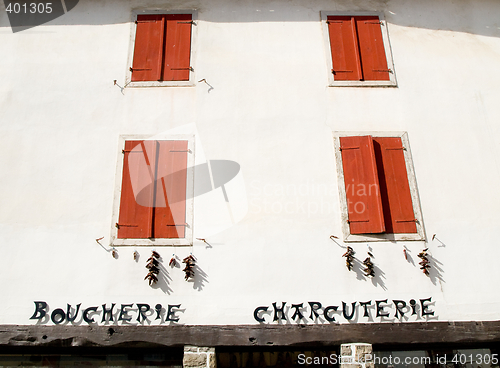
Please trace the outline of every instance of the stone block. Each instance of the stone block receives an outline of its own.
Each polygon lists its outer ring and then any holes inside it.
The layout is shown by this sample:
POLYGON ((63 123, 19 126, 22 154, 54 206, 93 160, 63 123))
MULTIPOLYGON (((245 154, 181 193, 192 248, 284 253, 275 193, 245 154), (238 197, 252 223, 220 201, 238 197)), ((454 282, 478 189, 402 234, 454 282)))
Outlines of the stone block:
POLYGON ((342 344, 341 347, 341 356, 352 356, 352 350, 351 345, 346 344, 342 344))
POLYGON ((198 352, 198 349, 200 349, 196 346, 184 346, 184 352, 198 352))
POLYGON ((183 367, 186 368, 206 368, 207 366, 207 354, 205 353, 199 353, 201 354, 193 353, 185 353, 183 359, 183 367))

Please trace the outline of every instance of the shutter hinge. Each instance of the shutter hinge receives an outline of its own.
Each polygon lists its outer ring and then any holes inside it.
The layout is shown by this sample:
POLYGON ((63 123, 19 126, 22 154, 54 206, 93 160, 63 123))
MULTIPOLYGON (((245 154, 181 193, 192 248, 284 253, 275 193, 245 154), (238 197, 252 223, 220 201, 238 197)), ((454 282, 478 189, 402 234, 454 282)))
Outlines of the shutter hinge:
POLYGON ((331 70, 333 74, 340 73, 352 73, 355 71, 349 70, 335 70, 333 69, 331 70))
POLYGON ((372 70, 375 72, 387 72, 392 74, 393 73, 392 69, 384 69, 382 70, 372 70))
POLYGON ((189 228, 190 227, 189 224, 185 223, 181 224, 168 224, 164 226, 171 226, 173 227, 176 226, 174 227, 179 226, 185 226, 189 228))
POLYGON ((420 224, 418 220, 416 219, 412 219, 414 220, 397 220, 394 222, 400 223, 411 222, 415 222, 416 224, 420 224))
POLYGON ((145 70, 153 70, 150 68, 134 68, 130 67, 129 69, 131 72, 145 70))
POLYGON ((402 150, 406 151, 406 148, 404 147, 399 147, 397 148, 386 148, 386 150, 402 150))
POLYGON ((138 227, 138 225, 126 224, 122 224, 116 223, 115 226, 119 229, 121 227, 138 227))
POLYGON ((189 150, 171 150, 168 152, 186 152, 191 153, 191 150, 187 149, 189 150))
POLYGON ((363 23, 368 24, 376 24, 383 25, 383 22, 379 21, 378 22, 376 21, 366 21, 363 23))
POLYGON ((122 152, 123 154, 128 153, 143 153, 143 151, 142 150, 138 151, 140 150, 128 150, 122 149, 122 152))
POLYGON ((353 147, 340 147, 341 152, 343 150, 357 149, 360 149, 360 146, 357 146, 353 147))
POLYGON ((191 67, 183 68, 171 68, 171 70, 190 70, 191 72, 195 72, 194 71, 193 67, 189 66, 191 67))
POLYGON ((344 21, 335 21, 327 20, 326 22, 327 24, 334 23, 344 23, 344 21))
POLYGON ((193 21, 179 21, 176 23, 180 24, 179 23, 183 24, 187 24, 198 25, 193 21))

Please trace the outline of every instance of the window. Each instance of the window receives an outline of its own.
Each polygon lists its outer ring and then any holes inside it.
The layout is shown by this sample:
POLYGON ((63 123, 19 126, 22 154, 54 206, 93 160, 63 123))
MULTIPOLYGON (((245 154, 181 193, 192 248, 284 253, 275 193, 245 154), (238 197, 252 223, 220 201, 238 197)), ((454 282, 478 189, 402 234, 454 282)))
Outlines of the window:
POLYGON ((424 240, 422 221, 412 162, 406 133, 395 135, 374 133, 369 135, 340 135, 335 137, 335 141, 343 217, 342 222, 345 241, 393 240, 424 240))
POLYGON ((130 86, 158 86, 181 85, 191 85, 193 72, 191 52, 192 48, 193 18, 193 13, 187 14, 138 14, 134 27, 135 31, 133 49, 128 81, 130 86))
POLYGON ((331 56, 329 60, 330 82, 331 86, 392 86, 396 84, 387 32, 386 22, 378 15, 366 13, 354 15, 323 13, 325 37, 328 41, 328 47, 331 56))
POLYGON ((192 175, 193 158, 192 143, 188 138, 179 140, 125 140, 122 152, 123 161, 121 165, 119 191, 115 197, 115 201, 118 206, 115 211, 113 237, 113 245, 190 245, 192 241, 192 175))

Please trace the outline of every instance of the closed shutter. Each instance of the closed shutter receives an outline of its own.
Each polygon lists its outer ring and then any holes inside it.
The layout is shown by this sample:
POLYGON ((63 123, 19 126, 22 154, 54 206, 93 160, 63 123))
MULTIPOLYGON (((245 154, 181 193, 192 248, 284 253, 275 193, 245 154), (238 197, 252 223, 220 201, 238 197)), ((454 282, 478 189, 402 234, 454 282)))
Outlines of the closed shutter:
POLYGON ((372 136, 355 136, 353 137, 340 137, 340 144, 348 209, 348 218, 351 234, 381 233, 385 232, 384 218, 382 206, 376 162, 374 153, 372 136))
POLYGON ((381 29, 381 23, 378 16, 358 16, 356 19, 356 25, 358 36, 361 63, 364 80, 390 80, 386 56, 381 29))
POLYGON ((385 218, 386 232, 391 233, 417 233, 416 222, 414 215, 413 205, 409 186, 403 147, 401 138, 397 137, 373 137, 379 173, 380 185, 385 218))
POLYGON ((190 61, 192 14, 172 14, 164 16, 166 21, 166 31, 165 54, 163 70, 163 81, 188 81, 190 74, 190 61))
POLYGON ((185 238, 186 216, 187 165, 188 155, 188 141, 158 141, 158 154, 159 159, 156 174, 156 190, 154 214, 154 238, 185 238))
POLYGON ((363 77, 360 65, 360 61, 358 43, 356 32, 354 18, 349 16, 328 16, 327 20, 329 32, 332 60, 332 72, 334 75, 334 80, 362 80, 363 77))
POLYGON ((137 26, 135 35, 134 56, 134 60, 132 66, 132 82, 149 81, 156 81, 161 79, 161 73, 163 54, 164 20, 161 15, 146 15, 137 15, 137 26))
POLYGON ((121 193, 119 217, 117 225, 118 229, 117 237, 121 239, 126 238, 151 238, 152 220, 152 209, 151 205, 153 196, 153 187, 150 185, 152 176, 150 161, 151 150, 147 149, 143 141, 126 141, 125 143, 121 193))
POLYGON ((161 73, 163 56, 164 34, 164 18, 160 15, 138 15, 137 20, 136 36, 135 40, 133 61, 132 70, 132 81, 156 81, 161 79, 161 73))

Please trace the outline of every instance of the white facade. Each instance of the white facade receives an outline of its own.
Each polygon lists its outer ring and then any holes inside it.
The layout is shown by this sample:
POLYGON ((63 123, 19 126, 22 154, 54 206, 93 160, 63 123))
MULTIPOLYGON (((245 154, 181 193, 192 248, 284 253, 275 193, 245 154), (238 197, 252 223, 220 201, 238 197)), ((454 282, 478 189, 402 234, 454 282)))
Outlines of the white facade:
MULTIPOLYGON (((500 20, 500 3, 492 0, 471 1, 297 1, 102 1, 82 0, 73 10, 49 23, 17 33, 11 31, 6 12, 0 12, 0 138, 2 179, 0 183, 1 289, 0 324, 33 325, 34 301, 45 301, 51 310, 81 303, 81 308, 118 304, 142 303, 180 306, 179 323, 187 325, 255 325, 254 309, 261 306, 304 304, 305 323, 327 323, 324 318, 310 319, 308 302, 319 302, 324 306, 340 306, 335 321, 343 324, 342 303, 359 302, 353 322, 499 321, 500 297, 492 287, 500 278, 496 235, 500 221, 500 158, 500 20), (166 136, 185 133, 195 137, 194 160, 233 160, 242 170, 226 187, 230 204, 225 203, 221 187, 194 199, 193 246, 154 246, 162 256, 168 279, 151 288, 144 279, 146 261, 154 247, 132 246, 116 247, 118 258, 111 257, 113 210, 120 185, 121 135, 166 136), (377 274, 373 280, 346 269, 341 226, 341 212, 333 136, 337 132, 408 132, 426 241, 364 242, 351 244, 358 259, 363 260, 370 249, 377 274), (192 86, 125 88, 134 28, 133 13, 144 10, 196 10, 192 86), (329 87, 328 48, 320 12, 379 12, 385 17, 398 87, 329 87), (395 318, 394 300, 428 299, 434 316, 395 318), (186 282, 181 268, 167 267, 173 253, 181 258, 194 253, 199 268, 194 282, 186 282), (432 257, 430 278, 419 271, 417 254, 427 246, 432 257), (388 299, 387 318, 376 317, 375 301, 388 299), (359 303, 372 300, 371 318, 364 317, 359 303), (132 258, 135 250, 141 255, 137 262, 132 258), (402 253, 406 246, 410 260, 402 253)), ((266 323, 274 323, 272 314, 263 314, 266 323)), ((94 315, 100 325, 102 314, 94 315)))

